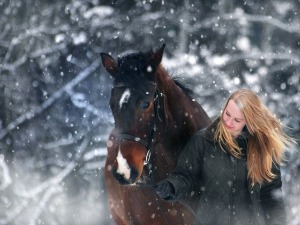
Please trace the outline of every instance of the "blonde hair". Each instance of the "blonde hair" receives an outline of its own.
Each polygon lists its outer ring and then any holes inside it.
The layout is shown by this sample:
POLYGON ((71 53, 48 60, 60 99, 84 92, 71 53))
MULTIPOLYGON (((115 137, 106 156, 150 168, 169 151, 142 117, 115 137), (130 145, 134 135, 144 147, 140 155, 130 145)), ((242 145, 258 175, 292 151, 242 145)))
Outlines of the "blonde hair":
POLYGON ((242 154, 241 150, 230 133, 225 127, 223 120, 223 114, 229 100, 233 100, 244 114, 246 122, 246 126, 249 132, 247 156, 248 177, 250 177, 252 184, 257 183, 261 184, 265 181, 269 182, 276 176, 271 172, 273 162, 281 165, 284 158, 284 151, 294 143, 294 139, 288 136, 283 130, 280 121, 271 113, 254 92, 246 89, 240 89, 232 94, 225 103, 220 120, 218 124, 214 138, 215 141, 220 143, 221 147, 225 146, 228 151, 235 157, 240 158, 242 154))

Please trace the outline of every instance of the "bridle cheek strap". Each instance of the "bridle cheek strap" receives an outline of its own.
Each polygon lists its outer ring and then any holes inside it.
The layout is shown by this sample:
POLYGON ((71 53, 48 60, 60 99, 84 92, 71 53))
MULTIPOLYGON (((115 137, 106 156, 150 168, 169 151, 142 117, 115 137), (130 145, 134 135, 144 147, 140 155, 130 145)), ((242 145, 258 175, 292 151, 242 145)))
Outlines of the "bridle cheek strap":
POLYGON ((161 122, 164 122, 164 133, 166 129, 166 120, 167 120, 165 112, 165 103, 164 94, 156 90, 154 98, 155 107, 154 108, 153 128, 149 137, 148 141, 146 141, 138 137, 128 134, 121 134, 117 135, 118 140, 119 142, 123 139, 132 140, 137 142, 141 144, 146 147, 147 151, 146 156, 144 163, 144 166, 148 164, 150 160, 152 152, 152 146, 154 142, 158 142, 158 140, 154 140, 154 136, 156 131, 158 129, 156 125, 157 119, 161 122), (161 118, 159 114, 159 107, 163 107, 161 109, 163 112, 163 117, 165 118, 161 118), (162 106, 160 103, 160 97, 162 101, 162 106))

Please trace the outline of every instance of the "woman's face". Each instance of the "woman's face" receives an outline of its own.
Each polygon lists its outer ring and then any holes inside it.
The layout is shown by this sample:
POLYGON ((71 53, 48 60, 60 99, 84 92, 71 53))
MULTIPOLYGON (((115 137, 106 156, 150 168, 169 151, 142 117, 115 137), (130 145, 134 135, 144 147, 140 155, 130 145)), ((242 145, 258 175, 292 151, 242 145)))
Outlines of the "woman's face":
POLYGON ((233 135, 231 136, 237 137, 241 132, 246 124, 246 121, 243 113, 239 108, 237 104, 231 99, 228 103, 223 113, 223 121, 227 130, 233 135))

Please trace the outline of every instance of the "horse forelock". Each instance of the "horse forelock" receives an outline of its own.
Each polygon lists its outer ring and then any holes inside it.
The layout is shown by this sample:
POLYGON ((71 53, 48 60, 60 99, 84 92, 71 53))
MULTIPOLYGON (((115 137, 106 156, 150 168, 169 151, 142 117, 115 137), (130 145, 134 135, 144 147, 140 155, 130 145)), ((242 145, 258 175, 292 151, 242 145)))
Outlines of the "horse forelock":
POLYGON ((124 85, 143 89, 147 86, 147 82, 150 81, 154 82, 155 78, 154 74, 156 67, 155 69, 153 65, 151 65, 151 61, 150 59, 153 51, 149 51, 145 53, 141 52, 137 53, 130 53, 118 58, 118 75, 116 76, 115 83, 123 83, 124 85))

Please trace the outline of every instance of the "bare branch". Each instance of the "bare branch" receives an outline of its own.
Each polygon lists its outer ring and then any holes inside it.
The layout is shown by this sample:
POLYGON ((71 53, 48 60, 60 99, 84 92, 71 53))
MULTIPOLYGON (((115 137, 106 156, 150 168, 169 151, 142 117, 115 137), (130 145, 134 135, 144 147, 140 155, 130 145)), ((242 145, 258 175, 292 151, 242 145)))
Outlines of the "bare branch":
POLYGON ((79 149, 77 152, 75 161, 70 162, 62 171, 55 176, 51 178, 39 185, 29 191, 24 191, 20 192, 19 190, 16 191, 18 196, 25 198, 33 198, 35 197, 46 190, 50 187, 59 185, 60 181, 61 182, 68 176, 72 173, 79 164, 78 162, 81 162, 87 146, 89 142, 89 138, 87 136, 83 141, 79 147, 79 149))
POLYGON ((9 172, 9 168, 4 159, 4 155, 0 154, 0 191, 5 189, 6 188, 12 183, 12 179, 10 174, 9 172))
POLYGON ((48 206, 48 202, 51 202, 52 198, 52 196, 58 193, 62 192, 62 187, 59 185, 54 185, 56 186, 51 186, 46 190, 44 195, 43 196, 39 201, 37 206, 34 208, 36 208, 31 217, 30 220, 29 224, 32 225, 40 224, 37 221, 42 213, 43 213, 43 210, 48 206))
POLYGON ((275 18, 269 16, 261 15, 252 15, 244 13, 228 13, 230 14, 225 14, 215 17, 210 17, 206 19, 192 27, 188 27, 189 32, 194 32, 204 27, 210 27, 215 24, 217 24, 222 20, 235 20, 239 21, 243 20, 251 22, 258 22, 265 23, 278 28, 289 33, 293 33, 300 34, 300 28, 299 24, 291 25, 283 22, 275 18))
POLYGON ((283 22, 277 19, 270 16, 263 15, 259 15, 241 14, 241 15, 236 13, 234 14, 225 14, 222 16, 221 17, 226 20, 238 20, 245 19, 252 22, 260 22, 269 24, 280 29, 289 33, 296 33, 300 34, 300 28, 299 23, 294 25, 292 23, 291 25, 283 22))
POLYGON ((270 52, 255 52, 257 53, 250 52, 252 53, 240 54, 234 54, 229 57, 228 60, 223 66, 225 66, 231 63, 233 63, 239 60, 247 60, 251 59, 258 60, 269 60, 267 59, 278 60, 288 61, 293 65, 299 65, 300 63, 300 57, 297 55, 285 53, 279 53, 281 54, 270 52))
POLYGON ((56 92, 41 105, 30 111, 23 114, 14 121, 9 124, 6 128, 1 131, 0 136, 0 140, 2 140, 7 134, 26 121, 30 120, 41 114, 42 112, 48 108, 58 99, 63 95, 63 93, 71 89, 76 85, 85 79, 94 72, 99 65, 100 65, 100 61, 99 60, 95 60, 91 65, 79 73, 76 78, 75 78, 68 83, 56 92))

